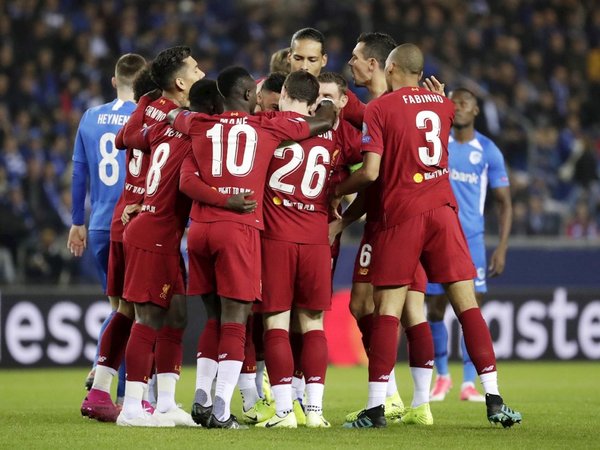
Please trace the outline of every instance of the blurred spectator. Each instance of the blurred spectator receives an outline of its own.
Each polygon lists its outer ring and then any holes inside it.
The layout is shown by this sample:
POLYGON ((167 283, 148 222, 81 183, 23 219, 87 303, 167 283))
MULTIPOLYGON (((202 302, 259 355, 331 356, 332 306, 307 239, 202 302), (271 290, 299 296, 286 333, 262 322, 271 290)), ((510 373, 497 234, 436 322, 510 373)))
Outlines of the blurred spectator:
POLYGON ((450 88, 466 84, 482 98, 477 127, 497 142, 510 169, 512 185, 515 177, 523 177, 525 186, 513 190, 515 202, 523 213, 513 233, 559 233, 553 218, 571 211, 576 200, 585 195, 592 214, 600 200, 597 141, 600 136, 600 10, 599 2, 588 0, 531 1, 435 0, 419 3, 404 0, 332 0, 278 1, 236 0, 120 1, 8 0, 0 4, 0 205, 24 222, 33 219, 36 224, 30 234, 49 226, 62 234, 68 207, 62 199, 76 128, 84 109, 109 100, 114 95, 109 80, 116 59, 124 52, 137 52, 150 59, 165 47, 177 44, 189 45, 203 70, 212 78, 226 65, 243 64, 257 77, 268 74, 271 54, 288 46, 293 31, 311 25, 325 32, 329 57, 327 70, 343 72, 357 36, 363 31, 389 32, 399 42, 415 42, 425 53, 425 75, 436 74, 450 88), (25 195, 27 205, 16 209, 10 198, 15 189, 25 195), (551 215, 551 226, 542 226, 538 218, 551 215))
POLYGON ((576 239, 595 239, 599 237, 599 228, 597 223, 590 211, 588 202, 584 199, 577 201, 573 217, 568 222, 566 228, 566 234, 569 238, 576 239))
POLYGON ((45 284, 55 284, 59 282, 62 274, 67 266, 64 253, 65 242, 57 237, 56 232, 50 228, 43 228, 39 238, 29 243, 25 255, 25 274, 28 279, 36 283, 45 284))

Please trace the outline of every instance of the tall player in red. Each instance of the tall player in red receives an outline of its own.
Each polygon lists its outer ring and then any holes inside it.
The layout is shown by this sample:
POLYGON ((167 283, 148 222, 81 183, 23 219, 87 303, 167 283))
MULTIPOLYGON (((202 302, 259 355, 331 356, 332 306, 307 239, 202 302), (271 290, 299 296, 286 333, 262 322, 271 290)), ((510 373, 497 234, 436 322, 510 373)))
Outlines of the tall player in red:
MULTIPOLYGON (((101 338, 99 345, 99 357, 93 384, 81 407, 82 414, 100 421, 115 422, 120 410, 111 402, 110 393, 112 379, 121 365, 134 317, 134 305, 122 299, 125 267, 123 247, 123 238, 124 224, 121 217, 124 212, 128 214, 139 211, 145 193, 145 178, 148 166, 148 156, 138 149, 126 148, 126 164, 125 187, 115 207, 111 224, 110 247, 107 276, 107 295, 119 298, 119 305, 116 313, 112 318, 101 338)), ((149 69, 144 69, 133 82, 134 100, 138 103, 138 107, 134 113, 139 115, 151 100, 148 96, 142 95, 156 88, 150 77, 149 69)), ((121 129, 115 140, 115 147, 124 148, 121 129)), ((153 409, 148 402, 143 405, 148 411, 153 409)))
MULTIPOLYGON (((265 324, 265 357, 276 407, 276 415, 256 426, 269 428, 274 427, 296 428, 298 423, 293 408, 291 382, 294 370, 294 361, 289 336, 289 329, 292 307, 297 315, 302 334, 303 342, 301 358, 306 380, 306 426, 311 427, 331 427, 321 412, 327 362, 327 342, 323 329, 323 311, 330 309, 331 301, 330 252, 327 238, 328 227, 327 215, 328 209, 327 187, 335 148, 334 131, 328 131, 317 136, 297 142, 285 141, 278 147, 269 167, 265 195, 265 228, 262 235, 262 265, 263 299, 262 308, 265 324)), ((280 100, 280 110, 308 117, 310 107, 316 102, 319 92, 319 84, 316 78, 308 72, 298 71, 290 74, 284 84, 280 100)))
POLYGON ((486 394, 487 416, 490 423, 501 423, 505 428, 521 421, 521 414, 506 406, 498 392, 496 362, 490 334, 476 301, 473 282, 475 271, 458 217, 456 203, 448 178, 448 140, 454 113, 452 101, 418 86, 423 72, 423 54, 414 44, 403 44, 392 51, 386 61, 386 79, 391 93, 371 102, 365 111, 362 149, 365 154, 363 167, 335 189, 336 197, 363 189, 377 180, 380 184, 379 225, 375 233, 372 264, 375 307, 369 364, 369 405, 351 426, 356 427, 372 427, 384 423, 382 406, 385 400, 385 389, 380 386, 382 377, 388 374, 395 362, 397 343, 388 337, 396 336, 406 297, 407 286, 413 279, 420 261, 430 281, 442 283, 462 326, 467 348, 479 375, 486 394))
POLYGON ((136 321, 132 328, 126 351, 127 377, 125 399, 122 411, 117 420, 119 426, 156 426, 195 425, 191 417, 175 404, 175 389, 182 361, 182 337, 186 322, 184 271, 180 250, 180 243, 188 218, 191 200, 178 190, 180 166, 191 149, 189 138, 171 128, 166 120, 167 113, 172 109, 190 104, 188 97, 191 86, 204 75, 191 55, 189 47, 174 47, 163 51, 151 63, 151 76, 164 94, 144 109, 144 119, 148 127, 142 131, 131 122, 126 125, 124 136, 125 146, 150 150, 150 163, 146 178, 146 191, 140 214, 125 227, 124 242, 126 266, 123 297, 135 304, 136 321), (155 413, 149 417, 140 404, 152 363, 153 350, 155 357, 157 376, 158 397, 155 413))
MULTIPOLYGON (((196 397, 194 410, 197 421, 216 428, 241 428, 236 418, 230 412, 231 397, 239 376, 243 360, 247 319, 254 301, 261 298, 260 287, 260 243, 259 230, 263 229, 262 197, 268 166, 276 148, 282 140, 300 140, 327 130, 332 126, 335 114, 332 105, 321 108, 313 118, 301 119, 256 117, 251 115, 256 105, 256 90, 254 81, 248 72, 239 66, 222 70, 217 81, 218 88, 224 98, 225 113, 213 116, 176 111, 170 115, 175 129, 191 136, 194 154, 202 180, 220 192, 228 194, 256 193, 256 210, 243 216, 207 205, 195 204, 188 239, 188 250, 190 261, 190 276, 188 293, 202 295, 207 304, 213 303, 216 295, 220 300, 220 333, 217 353, 213 355, 218 362, 214 405, 210 395, 210 382, 201 396, 196 397)), ((214 371, 207 375, 214 377, 214 371)))

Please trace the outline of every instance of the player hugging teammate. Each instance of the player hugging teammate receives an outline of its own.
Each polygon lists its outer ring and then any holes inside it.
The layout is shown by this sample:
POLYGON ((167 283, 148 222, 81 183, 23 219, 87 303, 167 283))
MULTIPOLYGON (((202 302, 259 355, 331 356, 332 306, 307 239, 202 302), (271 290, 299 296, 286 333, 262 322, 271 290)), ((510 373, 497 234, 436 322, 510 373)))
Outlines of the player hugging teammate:
POLYGON ((123 242, 120 253, 122 286, 118 293, 135 311, 135 322, 115 314, 108 329, 123 330, 104 346, 112 368, 101 369, 92 394, 81 407, 84 415, 124 426, 246 428, 231 412, 231 397, 237 384, 243 396, 243 422, 266 428, 331 427, 322 414, 327 362, 327 343, 323 327, 323 313, 330 308, 332 271, 337 256, 335 242, 344 227, 367 212, 367 223, 355 270, 351 309, 358 322, 369 359, 369 397, 366 407, 345 417, 345 428, 385 427, 388 421, 425 425, 434 424, 429 404, 434 355, 433 337, 423 311, 426 280, 442 284, 462 326, 467 350, 484 387, 488 421, 508 427, 521 421, 521 415, 505 405, 498 391, 496 364, 491 338, 476 301, 473 279, 477 277, 457 212, 457 203, 449 183, 448 142, 459 95, 446 99, 443 86, 434 77, 421 83, 424 56, 415 45, 396 43, 384 33, 361 34, 349 62, 356 85, 368 87, 372 99, 367 106, 361 103, 338 74, 320 72, 327 62, 324 36, 311 27, 296 32, 286 53, 291 74, 273 74, 258 86, 248 72, 240 66, 222 69, 216 81, 202 80, 204 75, 187 47, 172 47, 157 54, 148 71, 158 89, 142 97, 117 139, 118 146, 128 149, 128 167, 145 182, 134 192, 144 195, 121 203, 113 215, 124 223, 123 242), (209 318, 198 342, 196 388, 191 416, 175 403, 175 391, 182 360, 182 335, 186 325, 186 295, 200 295, 209 318), (411 407, 405 409, 396 387, 394 371, 400 323, 407 334, 414 395, 411 407), (123 356, 128 368, 122 410, 115 407, 108 396, 111 377, 123 356), (273 397, 262 392, 262 376, 256 377, 256 366, 265 358, 273 397), (188 220, 189 277, 179 250, 188 220), (157 383, 156 404, 149 405, 148 382, 156 374, 157 383), (342 195, 358 193, 357 199, 342 213, 339 207, 342 195))

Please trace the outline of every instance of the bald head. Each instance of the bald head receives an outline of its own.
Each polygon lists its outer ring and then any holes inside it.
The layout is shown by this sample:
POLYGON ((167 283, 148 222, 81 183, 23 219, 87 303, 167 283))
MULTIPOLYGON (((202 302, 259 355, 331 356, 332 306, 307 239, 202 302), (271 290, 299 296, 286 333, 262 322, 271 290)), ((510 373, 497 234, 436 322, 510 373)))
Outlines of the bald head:
POLYGON ((407 43, 398 46, 389 54, 388 62, 394 63, 397 68, 408 75, 420 75, 423 70, 424 62, 424 58, 420 49, 414 44, 407 43))

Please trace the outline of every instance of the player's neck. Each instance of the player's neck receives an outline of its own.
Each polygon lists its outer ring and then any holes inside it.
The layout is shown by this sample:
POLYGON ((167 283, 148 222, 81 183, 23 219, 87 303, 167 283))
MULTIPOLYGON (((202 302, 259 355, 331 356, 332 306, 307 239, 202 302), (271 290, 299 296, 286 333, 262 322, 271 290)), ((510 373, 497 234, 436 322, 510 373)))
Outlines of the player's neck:
POLYGON ((174 93, 164 90, 162 92, 162 96, 165 98, 170 100, 179 107, 188 107, 189 105, 189 101, 185 101, 183 97, 183 94, 179 92, 174 93))
POLYGON ((223 105, 224 107, 224 112, 242 112, 247 114, 251 114, 248 107, 249 106, 247 103, 239 102, 240 101, 225 100, 223 105))
POLYGON ((398 75, 392 79, 391 83, 392 87, 392 92, 402 88, 409 87, 420 87, 419 82, 419 78, 414 76, 406 76, 398 75))
POLYGON ((370 83, 367 87, 369 94, 370 98, 373 99, 377 98, 384 94, 387 90, 387 83, 385 79, 385 76, 382 71, 381 75, 378 73, 374 73, 370 83))
POLYGON ((461 127, 453 126, 453 136, 455 140, 461 143, 469 142, 474 139, 475 135, 475 131, 473 126, 467 126, 461 127))
POLYGON ((303 115, 307 116, 310 115, 308 106, 306 102, 301 102, 297 100, 291 100, 286 106, 285 111, 294 112, 303 115))
POLYGON ((132 89, 126 88, 118 88, 117 91, 117 98, 122 101, 124 102, 131 101, 129 102, 134 102, 134 94, 132 89))

